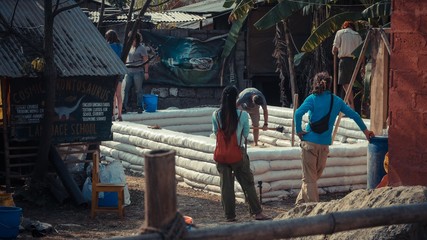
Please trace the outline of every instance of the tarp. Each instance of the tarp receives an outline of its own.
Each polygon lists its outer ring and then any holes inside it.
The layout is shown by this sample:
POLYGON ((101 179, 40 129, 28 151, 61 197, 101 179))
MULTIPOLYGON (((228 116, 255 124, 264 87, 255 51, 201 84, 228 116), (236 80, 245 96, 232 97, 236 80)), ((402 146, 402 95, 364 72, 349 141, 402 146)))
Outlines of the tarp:
MULTIPOLYGON (((143 40, 144 44, 150 48, 149 54, 153 57, 149 64, 150 83, 165 84, 178 86, 199 87, 203 87, 220 86, 220 81, 222 64, 220 58, 226 38, 226 35, 216 37, 202 41, 198 39, 189 37, 183 38, 174 37, 148 31, 142 31, 143 40)), ((226 66, 230 64, 223 64, 226 66)))

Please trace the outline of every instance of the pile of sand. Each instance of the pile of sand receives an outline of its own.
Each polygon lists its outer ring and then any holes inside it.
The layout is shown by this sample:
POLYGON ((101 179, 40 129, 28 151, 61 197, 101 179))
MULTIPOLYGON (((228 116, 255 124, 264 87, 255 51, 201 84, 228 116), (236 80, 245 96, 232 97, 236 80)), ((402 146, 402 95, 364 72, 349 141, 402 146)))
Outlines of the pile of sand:
MULTIPOLYGON (((340 200, 334 200, 329 202, 325 202, 304 204, 294 207, 288 212, 275 218, 276 219, 287 219, 314 216, 333 212, 355 210, 360 209, 385 207, 406 204, 423 203, 427 202, 427 187, 421 186, 416 186, 412 187, 388 187, 372 190, 368 190, 362 189, 353 191, 340 200)), ((321 235, 306 237, 302 237, 297 239, 326 239, 330 240, 335 239, 339 240, 346 239, 427 239, 427 220, 422 224, 407 224, 393 225, 369 228, 355 230, 335 233, 331 235, 321 235)))

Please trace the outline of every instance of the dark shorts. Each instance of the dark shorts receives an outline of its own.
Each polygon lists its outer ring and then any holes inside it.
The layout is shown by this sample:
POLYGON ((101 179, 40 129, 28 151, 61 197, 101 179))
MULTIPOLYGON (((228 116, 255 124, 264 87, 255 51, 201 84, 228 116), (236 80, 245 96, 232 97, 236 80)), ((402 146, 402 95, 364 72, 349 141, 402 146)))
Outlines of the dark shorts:
POLYGON ((351 80, 351 78, 357 62, 357 59, 354 59, 350 57, 344 57, 346 58, 341 58, 339 62, 339 63, 338 84, 341 85, 349 84, 351 80))

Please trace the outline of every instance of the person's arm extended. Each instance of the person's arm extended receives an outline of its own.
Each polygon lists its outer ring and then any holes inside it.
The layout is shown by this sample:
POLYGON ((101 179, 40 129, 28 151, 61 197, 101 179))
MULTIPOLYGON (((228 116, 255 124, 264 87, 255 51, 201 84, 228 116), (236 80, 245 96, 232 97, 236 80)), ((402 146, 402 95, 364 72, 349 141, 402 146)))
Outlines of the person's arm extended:
POLYGON ((264 105, 262 106, 263 110, 264 122, 263 129, 264 131, 268 130, 268 110, 267 105, 264 105))
POLYGON ((346 104, 344 103, 342 106, 341 111, 347 116, 352 119, 353 119, 360 129, 364 134, 367 140, 369 141, 370 139, 371 138, 375 136, 374 132, 368 129, 360 115, 351 108, 346 104))

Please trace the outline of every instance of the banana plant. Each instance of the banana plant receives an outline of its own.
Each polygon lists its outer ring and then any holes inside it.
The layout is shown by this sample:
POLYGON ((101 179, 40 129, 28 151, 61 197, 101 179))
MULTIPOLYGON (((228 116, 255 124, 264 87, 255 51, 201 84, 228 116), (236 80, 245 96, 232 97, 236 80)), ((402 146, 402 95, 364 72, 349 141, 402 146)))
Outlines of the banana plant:
POLYGON ((385 17, 390 16, 391 12, 391 4, 390 0, 385 0, 374 3, 361 12, 346 12, 335 15, 323 22, 319 27, 315 29, 309 37, 304 44, 301 49, 304 52, 311 52, 322 44, 324 40, 332 36, 336 31, 340 29, 343 22, 347 20, 357 21, 360 20, 366 20, 372 22, 373 19, 385 17))
POLYGON ((232 25, 225 43, 223 51, 221 57, 222 59, 226 59, 229 55, 234 47, 236 43, 241 29, 250 11, 254 6, 254 0, 226 0, 223 5, 223 7, 228 8, 232 7, 234 3, 236 5, 230 14, 228 20, 232 25))

